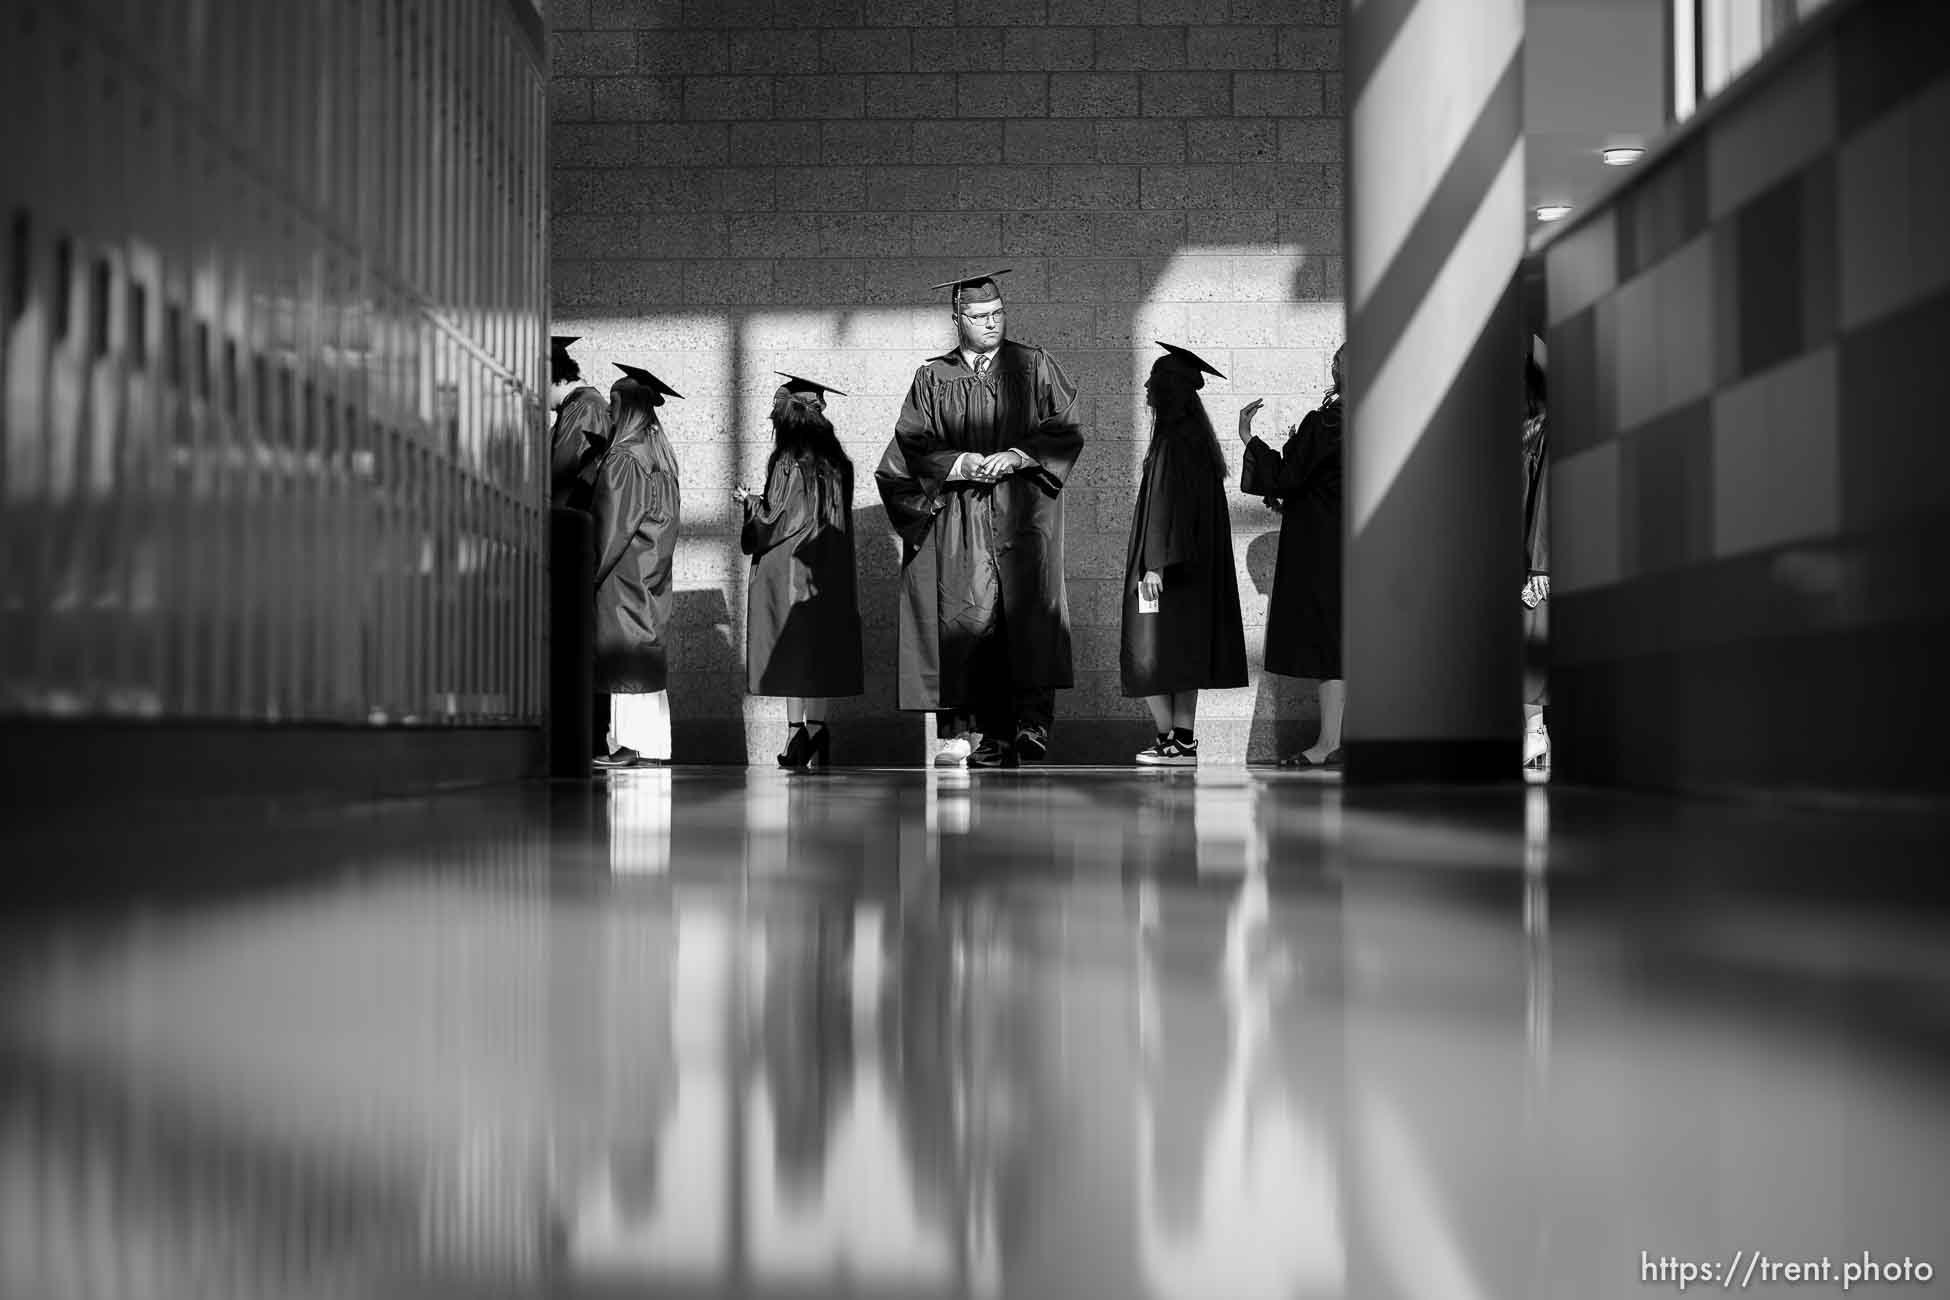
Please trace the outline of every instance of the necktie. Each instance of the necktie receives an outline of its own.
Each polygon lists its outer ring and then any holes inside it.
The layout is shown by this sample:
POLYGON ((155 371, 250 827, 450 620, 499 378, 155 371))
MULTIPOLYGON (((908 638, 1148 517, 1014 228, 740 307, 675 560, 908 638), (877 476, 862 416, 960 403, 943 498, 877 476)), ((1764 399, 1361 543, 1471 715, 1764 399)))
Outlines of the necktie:
POLYGON ((975 372, 978 378, 985 378, 992 358, 986 354, 977 356, 975 364, 975 372))

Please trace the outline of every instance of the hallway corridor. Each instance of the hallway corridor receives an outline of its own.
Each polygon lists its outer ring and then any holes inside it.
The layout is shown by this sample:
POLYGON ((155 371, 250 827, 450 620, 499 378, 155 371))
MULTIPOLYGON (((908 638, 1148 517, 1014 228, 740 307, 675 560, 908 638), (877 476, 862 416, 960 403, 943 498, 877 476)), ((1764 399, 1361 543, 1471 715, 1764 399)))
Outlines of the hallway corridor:
POLYGON ((983 773, 858 770, 803 776, 756 768, 630 771, 601 782, 498 788, 388 804, 253 807, 9 829, 11 908, 0 970, 0 1293, 13 1297, 579 1296, 1071 1300, 1588 1300, 1679 1291, 1662 1258, 1751 1269, 1743 1294, 1839 1295, 1844 1264, 1911 1262, 1899 1294, 1936 1294, 1950 1184, 1950 956, 1942 944, 1941 821, 1926 813, 1787 811, 1551 789, 1361 793, 1303 775, 1066 770, 983 773), (1826 1257, 1831 1283, 1763 1286, 1769 1266, 1826 1257))

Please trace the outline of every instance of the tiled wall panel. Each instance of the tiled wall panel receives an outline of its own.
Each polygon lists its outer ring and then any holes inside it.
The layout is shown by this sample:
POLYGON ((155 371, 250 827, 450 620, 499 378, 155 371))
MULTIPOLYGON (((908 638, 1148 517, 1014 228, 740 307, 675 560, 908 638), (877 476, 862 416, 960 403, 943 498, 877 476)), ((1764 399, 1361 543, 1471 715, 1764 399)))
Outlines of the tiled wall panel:
POLYGON ((1647 171, 1547 247, 1554 426, 1553 496, 1555 757, 1562 776, 1660 786, 1805 784, 1942 790, 1944 766, 1929 749, 1950 718, 1933 682, 1882 677, 1869 693, 1904 706, 1833 717, 1834 669, 1848 661, 1914 666, 1931 659, 1906 648, 1940 644, 1950 607, 1931 556, 1950 520, 1950 476, 1942 433, 1950 348, 1950 186, 1941 151, 1950 119, 1950 55, 1944 6, 1926 0, 1838 3, 1796 48, 1786 49, 1731 101, 1709 107, 1692 132, 1647 162, 1647 171), (1829 746, 1781 746, 1774 726, 1814 710, 1829 746), (1605 720, 1662 718, 1656 745, 1605 720), (1756 670, 1729 691, 1729 667, 1744 653, 1756 670))
POLYGON ((542 358, 546 352, 545 101, 538 14, 530 0, 238 0, 64 3, 25 0, 9 8, 0 57, 9 130, 0 190, 5 226, 0 425, 0 717, 339 724, 538 724, 542 705, 542 358))

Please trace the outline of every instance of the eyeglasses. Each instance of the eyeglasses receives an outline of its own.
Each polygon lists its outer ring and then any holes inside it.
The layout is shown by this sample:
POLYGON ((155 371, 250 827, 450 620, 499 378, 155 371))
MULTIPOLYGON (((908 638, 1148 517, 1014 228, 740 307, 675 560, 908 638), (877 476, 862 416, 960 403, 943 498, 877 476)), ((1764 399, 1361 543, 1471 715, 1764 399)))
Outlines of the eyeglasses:
POLYGON ((966 312, 961 313, 963 319, 975 324, 981 324, 992 321, 1001 323, 1006 315, 1005 309, 999 308, 993 311, 981 314, 977 314, 966 312))

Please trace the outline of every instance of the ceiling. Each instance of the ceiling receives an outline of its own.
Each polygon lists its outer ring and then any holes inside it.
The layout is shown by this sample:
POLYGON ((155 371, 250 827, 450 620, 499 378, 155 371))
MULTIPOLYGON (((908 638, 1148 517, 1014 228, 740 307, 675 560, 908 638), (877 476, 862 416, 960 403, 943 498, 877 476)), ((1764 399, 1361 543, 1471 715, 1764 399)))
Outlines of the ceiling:
POLYGON ((1554 202, 1576 205, 1617 174, 1601 162, 1598 151, 1615 144, 1648 144, 1665 130, 1667 15, 1671 0, 1527 0, 1525 72, 1528 207, 1554 202))

